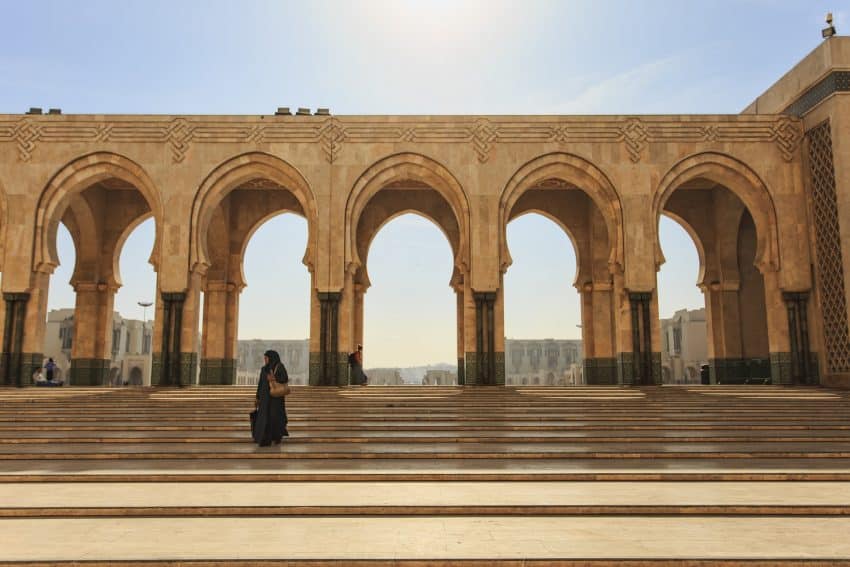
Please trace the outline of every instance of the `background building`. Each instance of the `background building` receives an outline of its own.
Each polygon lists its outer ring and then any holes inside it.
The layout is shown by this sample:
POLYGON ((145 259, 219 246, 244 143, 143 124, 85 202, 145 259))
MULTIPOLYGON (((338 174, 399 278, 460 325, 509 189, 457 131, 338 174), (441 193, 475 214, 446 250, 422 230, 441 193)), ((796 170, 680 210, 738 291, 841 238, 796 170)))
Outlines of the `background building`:
POLYGON ((457 371, 432 369, 426 371, 425 375, 422 380, 423 385, 457 385, 457 371))
MULTIPOLYGON (((153 321, 144 321, 124 318, 115 311, 113 317, 112 344, 108 373, 103 385, 150 385, 151 365, 151 346, 153 327, 153 321)), ((44 350, 44 361, 52 357, 58 368, 58 378, 65 379, 70 376, 71 356, 74 332, 74 309, 67 308, 49 311, 47 320, 44 350)))
POLYGON ((559 340, 553 339, 525 340, 505 339, 505 385, 578 385, 584 383, 582 369, 583 352, 581 340, 559 340))
POLYGON ((372 369, 364 370, 368 378, 368 385, 403 385, 405 383, 398 368, 376 368, 372 369))
POLYGON ((663 383, 684 384, 700 384, 700 366, 708 363, 707 356, 707 331, 705 309, 688 310, 683 309, 675 312, 673 318, 661 319, 662 350, 661 357, 663 383))
POLYGON ((306 385, 309 371, 309 340, 272 340, 254 339, 238 341, 238 354, 236 378, 236 385, 247 385, 256 384, 259 377, 259 373, 264 363, 263 354, 268 350, 274 350, 279 353, 282 361, 287 370, 290 384, 295 385, 306 385))

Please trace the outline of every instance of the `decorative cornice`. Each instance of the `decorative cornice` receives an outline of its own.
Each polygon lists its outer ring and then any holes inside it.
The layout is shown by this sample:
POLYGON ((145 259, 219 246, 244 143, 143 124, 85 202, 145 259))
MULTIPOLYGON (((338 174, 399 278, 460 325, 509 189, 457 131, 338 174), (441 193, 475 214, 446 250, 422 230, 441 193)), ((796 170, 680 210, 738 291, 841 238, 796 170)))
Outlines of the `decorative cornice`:
POLYGON ((776 145, 785 160, 791 161, 803 138, 800 120, 788 116, 740 115, 727 116, 637 117, 587 117, 573 116, 551 117, 392 117, 291 117, 287 119, 259 121, 255 118, 184 116, 179 117, 151 116, 102 118, 42 116, 0 117, 0 143, 15 143, 20 161, 28 162, 41 143, 158 143, 168 145, 173 163, 181 163, 196 144, 233 143, 254 146, 271 143, 295 143, 318 144, 329 163, 333 163, 347 144, 372 143, 437 143, 470 145, 480 162, 485 163, 500 144, 547 143, 566 146, 582 143, 601 143, 622 144, 633 163, 640 162, 648 146, 659 143, 771 143, 776 145))
POLYGON ((800 117, 805 114, 829 96, 836 92, 850 92, 850 71, 833 71, 817 83, 808 89, 784 110, 784 114, 800 117))

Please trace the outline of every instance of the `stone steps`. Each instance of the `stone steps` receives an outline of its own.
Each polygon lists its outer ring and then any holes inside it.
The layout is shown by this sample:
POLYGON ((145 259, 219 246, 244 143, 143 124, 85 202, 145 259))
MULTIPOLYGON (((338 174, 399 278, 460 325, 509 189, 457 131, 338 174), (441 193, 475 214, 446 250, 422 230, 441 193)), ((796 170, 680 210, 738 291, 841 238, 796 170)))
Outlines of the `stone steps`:
POLYGON ((259 565, 279 559, 312 565, 426 565, 662 564, 673 561, 766 564, 807 561, 843 561, 850 557, 846 536, 850 521, 850 393, 823 389, 770 387, 544 388, 371 387, 363 388, 296 388, 287 400, 291 437, 278 447, 258 448, 249 439, 247 413, 252 407, 254 387, 197 387, 181 389, 34 388, 19 390, 0 389, 0 535, 15 534, 0 550, 0 561, 52 564, 85 559, 87 565, 144 564, 259 565))

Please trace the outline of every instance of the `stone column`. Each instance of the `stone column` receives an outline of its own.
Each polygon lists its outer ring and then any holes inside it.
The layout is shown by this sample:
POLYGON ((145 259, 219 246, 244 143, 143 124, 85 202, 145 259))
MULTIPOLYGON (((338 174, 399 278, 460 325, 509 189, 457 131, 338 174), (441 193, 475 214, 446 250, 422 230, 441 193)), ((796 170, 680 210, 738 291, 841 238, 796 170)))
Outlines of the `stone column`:
MULTIPOLYGON (((498 292, 472 292, 475 305, 475 361, 476 375, 474 385, 498 385, 496 368, 497 360, 495 349, 495 304, 498 292)), ((502 368, 504 365, 504 356, 502 352, 502 368)), ((504 382, 504 369, 502 375, 502 385, 504 382)))
POLYGON ((738 281, 714 281, 704 287, 706 311, 708 347, 707 351, 710 368, 710 383, 715 384, 728 383, 746 371, 743 359, 738 291, 740 286, 738 281))
POLYGON ((206 385, 235 385, 236 371, 235 339, 238 326, 238 303, 239 291, 234 284, 222 281, 208 282, 204 295, 203 324, 199 383, 206 385))
POLYGON ((74 315, 74 335, 71 355, 70 384, 77 385, 93 386, 106 384, 112 356, 113 315, 114 297, 116 289, 103 283, 91 282, 75 282, 74 287, 76 294, 76 303, 74 315))
POLYGON ((319 350, 316 357, 316 361, 311 360, 311 369, 310 384, 322 386, 338 386, 347 384, 347 352, 340 352, 339 335, 339 309, 342 292, 318 292, 317 296, 319 304, 319 350))
POLYGON ((809 292, 784 292, 783 296, 786 306, 788 317, 789 335, 791 351, 791 384, 800 384, 815 385, 819 383, 818 376, 816 358, 810 351, 809 329, 807 307, 809 292))
POLYGON ((765 312, 767 327, 769 370, 770 383, 788 385, 794 382, 792 366, 792 358, 787 307, 780 288, 778 271, 768 270, 763 273, 764 289, 765 312))
POLYGON ((617 366, 614 349, 615 337, 613 331, 614 314, 613 309, 613 287, 611 283, 605 282, 594 282, 583 285, 580 290, 581 300, 582 342, 584 351, 583 362, 584 383, 591 385, 610 385, 618 383, 617 366))
POLYGON ((161 386, 181 386, 185 385, 181 375, 181 366, 183 311, 186 298, 186 292, 162 292, 160 298, 162 306, 161 313, 157 314, 156 324, 161 327, 160 338, 161 336, 160 353, 154 353, 151 384, 161 386))
POLYGON ((465 361, 464 334, 465 330, 464 319, 464 293, 462 284, 457 284, 454 288, 456 295, 456 318, 457 340, 457 385, 465 385, 465 361))
POLYGON ((364 302, 366 289, 363 285, 355 283, 354 286, 354 294, 353 333, 353 345, 362 345, 364 340, 364 302))
POLYGON ((661 384, 660 352, 656 351, 657 346, 660 341, 655 338, 658 333, 658 325, 653 325, 653 313, 657 317, 657 307, 652 306, 655 299, 653 292, 629 292, 628 296, 630 319, 630 335, 631 353, 621 352, 621 375, 623 384, 646 385, 657 385, 661 384), (622 356, 627 354, 631 356, 622 356))
POLYGON ((2 356, 2 366, 0 366, 0 384, 10 386, 22 386, 30 383, 32 375, 23 352, 24 324, 26 318, 27 306, 30 299, 30 293, 4 293, 5 313, 3 331, 2 356))

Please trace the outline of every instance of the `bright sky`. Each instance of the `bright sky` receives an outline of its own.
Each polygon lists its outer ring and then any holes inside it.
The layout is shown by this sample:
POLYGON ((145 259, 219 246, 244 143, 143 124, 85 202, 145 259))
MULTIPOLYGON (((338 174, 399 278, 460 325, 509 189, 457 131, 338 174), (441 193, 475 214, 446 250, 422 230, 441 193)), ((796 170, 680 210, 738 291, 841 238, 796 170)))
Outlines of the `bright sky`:
MULTIPOLYGON (((0 112, 19 113, 32 106, 61 107, 65 113, 268 114, 278 106, 330 107, 335 114, 737 113, 820 42, 824 13, 834 11, 839 34, 850 29, 847 0, 717 0, 701 2, 675 0, 503 1, 434 0, 273 2, 257 1, 79 1, 4 2, 0 22, 0 112)), ((385 226, 374 241, 368 265, 373 286, 366 295, 366 365, 405 365, 456 360, 455 297, 449 286, 452 254, 440 230, 417 216, 403 216, 385 226)), ((576 260, 568 238, 547 219, 528 215, 508 225, 509 244, 514 263, 506 276, 506 336, 520 338, 579 338, 578 295, 572 287, 576 260)), ((301 262, 306 238, 306 222, 291 214, 267 221, 250 242, 244 270, 249 284, 240 301, 240 338, 304 338, 308 335, 309 277, 301 262), (268 277, 268 260, 280 267, 279 277, 268 277)), ((694 285, 698 269, 696 252, 687 234, 672 221, 662 220, 661 240, 667 263, 659 275, 661 316, 684 307, 701 307, 704 299, 694 285)), ((129 237, 121 257, 122 287, 115 306, 124 316, 142 317, 136 301, 153 299, 156 276, 146 261, 153 242, 153 222, 148 220, 129 237)), ((63 226, 58 240, 61 265, 52 277, 49 308, 73 306, 75 296, 67 285, 74 263, 73 245, 63 226)))

